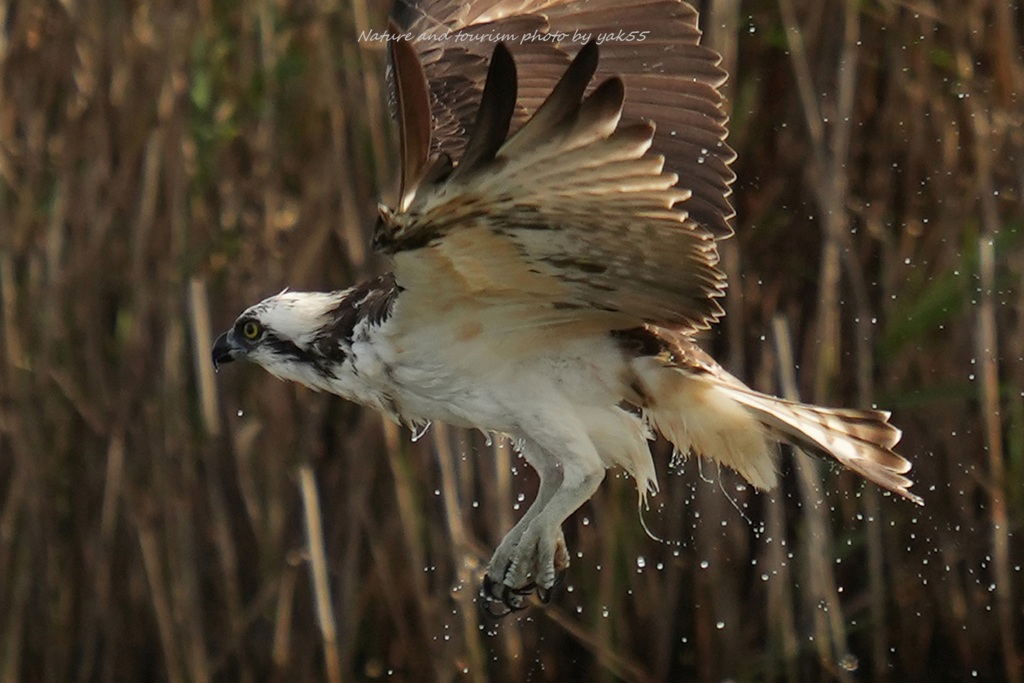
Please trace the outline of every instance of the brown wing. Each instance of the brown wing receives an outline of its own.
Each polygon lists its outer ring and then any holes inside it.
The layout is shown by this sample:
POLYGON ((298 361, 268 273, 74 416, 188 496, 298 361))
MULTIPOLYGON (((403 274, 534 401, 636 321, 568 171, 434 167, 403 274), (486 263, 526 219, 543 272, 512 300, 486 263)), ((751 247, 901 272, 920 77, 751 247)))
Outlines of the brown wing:
POLYGON ((704 327, 722 313, 716 300, 725 287, 713 234, 692 220, 685 209, 692 192, 677 186, 678 175, 663 170, 664 158, 649 151, 656 130, 651 122, 620 124, 625 94, 622 80, 611 77, 593 89, 588 87, 599 63, 597 46, 593 41, 582 48, 546 100, 520 129, 507 138, 516 90, 516 64, 500 45, 492 59, 473 134, 465 146, 464 159, 450 172, 425 179, 403 210, 385 214, 375 236, 376 247, 394 255, 397 283, 406 289, 405 298, 420 296, 417 306, 432 310, 454 300, 470 306, 518 306, 518 315, 546 321, 551 310, 576 318, 614 320, 613 326, 646 323, 689 329, 704 327))
POLYGON ((614 75, 621 78, 628 93, 623 113, 626 120, 652 120, 658 126, 651 149, 666 158, 666 169, 679 175, 681 186, 692 193, 685 206, 690 218, 720 238, 732 233, 728 221, 734 213, 727 199, 734 176, 728 166, 735 155, 725 143, 726 121, 718 88, 727 76, 718 66, 720 56, 699 44, 696 10, 678 0, 650 0, 633 3, 609 0, 572 1, 560 0, 477 0, 466 4, 449 0, 397 1, 391 19, 399 30, 413 35, 412 43, 422 63, 428 85, 434 130, 432 151, 459 159, 472 128, 495 41, 502 38, 516 59, 519 81, 519 94, 511 129, 516 131, 543 102, 588 36, 600 43, 602 58, 595 83, 614 75))

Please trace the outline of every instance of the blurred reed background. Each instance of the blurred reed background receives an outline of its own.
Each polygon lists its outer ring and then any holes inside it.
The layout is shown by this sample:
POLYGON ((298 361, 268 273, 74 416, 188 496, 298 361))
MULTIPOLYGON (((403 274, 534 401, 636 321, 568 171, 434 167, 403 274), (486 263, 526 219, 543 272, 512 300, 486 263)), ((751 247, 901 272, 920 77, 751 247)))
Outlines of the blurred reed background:
POLYGON ((1024 8, 1018 0, 879 0, 831 2, 709 0, 701 7, 708 40, 725 55, 736 162, 737 235, 723 252, 732 277, 726 321, 709 342, 732 371, 761 388, 833 404, 892 407, 925 508, 898 501, 802 455, 783 454, 784 486, 772 495, 755 495, 732 477, 691 461, 669 473, 669 454, 658 444, 663 491, 646 519, 669 543, 648 539, 638 521, 633 483, 615 475, 565 527, 575 563, 552 603, 494 623, 481 620, 474 603, 482 561, 533 496, 535 475, 503 444, 437 425, 420 441, 339 399, 314 394, 243 365, 213 376, 209 341, 245 306, 282 288, 340 288, 387 266, 366 249, 379 189, 389 187, 396 158, 383 87, 383 45, 356 43, 361 29, 385 27, 387 0, 111 1, 6 0, 0 4, 0 642, 0 681, 591 680, 1020 680, 1024 647, 1024 106, 1024 8))

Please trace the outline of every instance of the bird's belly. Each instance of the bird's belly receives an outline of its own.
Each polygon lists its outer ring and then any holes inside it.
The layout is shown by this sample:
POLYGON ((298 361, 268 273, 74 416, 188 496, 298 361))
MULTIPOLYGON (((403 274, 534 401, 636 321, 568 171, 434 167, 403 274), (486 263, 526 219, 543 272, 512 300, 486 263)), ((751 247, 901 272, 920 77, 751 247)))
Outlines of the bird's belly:
POLYGON ((438 346, 428 350, 399 356, 388 374, 393 386, 391 393, 401 415, 407 420, 439 420, 457 426, 507 433, 517 433, 523 415, 534 415, 548 405, 565 404, 615 407, 622 398, 621 381, 624 365, 621 352, 609 339, 591 338, 553 344, 549 348, 522 346, 529 352, 511 353, 494 352, 502 346, 438 346))

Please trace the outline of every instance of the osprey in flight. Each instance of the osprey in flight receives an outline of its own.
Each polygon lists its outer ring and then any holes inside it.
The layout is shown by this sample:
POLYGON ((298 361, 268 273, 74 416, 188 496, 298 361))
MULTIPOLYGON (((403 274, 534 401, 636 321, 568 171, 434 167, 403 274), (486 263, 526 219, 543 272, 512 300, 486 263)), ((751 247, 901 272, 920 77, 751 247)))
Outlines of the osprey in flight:
POLYGON ((373 245, 391 257, 394 272, 345 290, 322 293, 284 291, 246 309, 213 347, 213 363, 250 359, 274 375, 372 407, 410 427, 432 420, 507 435, 540 476, 538 497, 499 545, 485 572, 483 596, 516 610, 533 589, 544 599, 570 560, 560 526, 595 492, 609 467, 623 467, 637 482, 642 498, 658 488, 648 441, 656 431, 678 448, 732 468, 760 490, 775 486, 775 442, 788 442, 841 463, 877 484, 918 503, 905 474, 911 464, 891 450, 901 436, 885 411, 832 409, 791 402, 753 391, 698 348, 694 335, 720 318, 725 279, 718 265, 717 241, 729 236, 731 160, 719 87, 725 78, 716 53, 700 45, 695 9, 680 0, 651 0, 627 6, 608 0, 420 0, 398 1, 389 30, 389 78, 401 149, 400 191, 394 203, 382 205, 373 245))

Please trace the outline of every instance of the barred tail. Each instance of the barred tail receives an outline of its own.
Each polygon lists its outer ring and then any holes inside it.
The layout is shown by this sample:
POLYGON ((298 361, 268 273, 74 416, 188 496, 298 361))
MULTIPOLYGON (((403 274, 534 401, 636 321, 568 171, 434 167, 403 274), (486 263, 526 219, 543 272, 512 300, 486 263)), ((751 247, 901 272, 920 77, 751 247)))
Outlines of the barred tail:
POLYGON ((878 485, 918 504, 923 504, 922 498, 908 491, 913 482, 904 476, 912 464, 892 450, 901 437, 900 430, 888 422, 890 413, 874 410, 832 409, 794 402, 756 392, 717 366, 667 366, 652 359, 643 359, 635 365, 646 393, 645 413, 654 427, 683 453, 694 452, 735 470, 758 489, 771 489, 776 483, 774 442, 787 442, 819 456, 833 459, 878 485))
POLYGON ((903 475, 911 469, 911 463, 892 450, 901 437, 901 431, 888 422, 890 415, 887 411, 824 408, 785 400, 765 395, 743 387, 719 386, 718 389, 725 392, 742 405, 763 425, 774 439, 791 443, 821 457, 832 458, 876 484, 916 503, 923 505, 923 499, 907 490, 913 482, 903 475))

